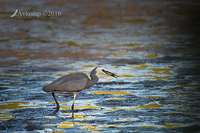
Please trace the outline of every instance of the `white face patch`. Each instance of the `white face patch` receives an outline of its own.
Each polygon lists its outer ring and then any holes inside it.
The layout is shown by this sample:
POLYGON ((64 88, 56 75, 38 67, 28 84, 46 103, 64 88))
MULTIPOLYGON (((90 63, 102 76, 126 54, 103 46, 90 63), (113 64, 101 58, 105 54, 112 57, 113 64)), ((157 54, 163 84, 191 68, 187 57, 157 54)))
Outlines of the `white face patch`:
POLYGON ((104 74, 106 74, 113 77, 117 78, 118 76, 114 73, 110 72, 103 68, 99 67, 98 66, 95 70, 96 74, 97 75, 101 73, 104 74))
POLYGON ((103 74, 105 73, 101 70, 105 69, 104 70, 106 69, 100 67, 96 68, 96 74, 99 75, 97 74, 103 73, 103 74))

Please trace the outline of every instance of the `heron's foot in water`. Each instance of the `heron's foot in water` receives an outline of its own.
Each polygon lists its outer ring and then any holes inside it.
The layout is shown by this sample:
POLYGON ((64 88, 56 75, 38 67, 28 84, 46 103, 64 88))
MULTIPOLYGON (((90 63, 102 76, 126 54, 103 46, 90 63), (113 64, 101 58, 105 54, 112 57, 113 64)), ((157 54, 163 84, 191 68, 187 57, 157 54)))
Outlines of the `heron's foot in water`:
POLYGON ((59 107, 55 107, 54 109, 56 109, 53 113, 54 116, 59 110, 59 107))

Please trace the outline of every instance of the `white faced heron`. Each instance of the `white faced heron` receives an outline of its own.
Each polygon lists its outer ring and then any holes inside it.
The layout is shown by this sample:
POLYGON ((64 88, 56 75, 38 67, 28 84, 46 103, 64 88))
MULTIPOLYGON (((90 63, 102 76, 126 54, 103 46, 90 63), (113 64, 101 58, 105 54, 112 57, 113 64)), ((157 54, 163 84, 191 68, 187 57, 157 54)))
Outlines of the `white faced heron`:
POLYGON ((74 95, 72 106, 71 105, 72 111, 72 118, 74 115, 74 102, 78 92, 82 90, 87 89, 94 85, 99 79, 98 74, 103 73, 103 74, 107 74, 116 78, 118 76, 115 74, 110 72, 103 68, 97 67, 93 69, 90 74, 91 79, 89 79, 87 75, 83 73, 75 73, 63 76, 57 79, 48 85, 42 88, 46 92, 52 92, 52 94, 57 106, 55 111, 52 113, 55 114, 59 111, 59 104, 56 99, 54 93, 62 93, 66 94, 69 93, 73 93, 74 95))

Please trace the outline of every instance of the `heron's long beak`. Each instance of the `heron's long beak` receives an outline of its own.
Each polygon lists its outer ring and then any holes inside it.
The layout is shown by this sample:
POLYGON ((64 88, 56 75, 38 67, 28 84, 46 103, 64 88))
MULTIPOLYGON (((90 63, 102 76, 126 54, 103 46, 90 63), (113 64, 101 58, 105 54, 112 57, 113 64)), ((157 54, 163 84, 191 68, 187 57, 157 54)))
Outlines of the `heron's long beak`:
POLYGON ((117 75, 111 72, 107 71, 103 69, 102 71, 108 75, 112 76, 116 78, 119 77, 117 75))

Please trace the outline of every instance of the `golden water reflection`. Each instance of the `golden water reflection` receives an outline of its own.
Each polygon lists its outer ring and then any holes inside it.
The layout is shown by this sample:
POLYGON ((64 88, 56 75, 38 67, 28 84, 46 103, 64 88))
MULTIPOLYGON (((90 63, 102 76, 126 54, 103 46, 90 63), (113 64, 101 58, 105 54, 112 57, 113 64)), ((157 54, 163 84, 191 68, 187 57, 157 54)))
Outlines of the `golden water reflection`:
MULTIPOLYGON (((53 127, 58 130, 62 131, 62 129, 67 128, 72 128, 77 127, 83 130, 84 131, 92 131, 99 132, 103 130, 104 130, 105 126, 107 128, 123 126, 118 122, 136 121, 139 119, 137 118, 131 117, 127 118, 123 118, 115 119, 113 120, 118 123, 117 124, 113 123, 114 124, 103 124, 85 123, 89 120, 96 119, 96 114, 92 115, 92 113, 84 114, 79 113, 75 113, 74 118, 77 122, 74 122, 70 119, 64 122, 62 122, 58 124, 51 124, 41 125, 47 127, 53 127), (80 121, 77 121, 78 120, 80 121)), ((77 109, 84 109, 88 108, 95 109, 102 109, 103 112, 104 111, 126 110, 136 110, 153 108, 157 108, 164 107, 164 106, 156 102, 152 102, 152 103, 147 104, 132 108, 113 108, 103 109, 102 108, 102 107, 97 106, 93 106, 89 104, 86 106, 79 106, 75 108, 77 109)), ((158 128, 162 128, 169 129, 174 128, 190 126, 188 124, 170 123, 163 124, 147 123, 137 123, 136 125, 132 125, 132 126, 139 127, 158 128)), ((63 115, 70 116, 69 119, 71 116, 71 112, 69 113, 62 113, 63 115)), ((62 109, 71 109, 71 107, 62 107, 62 109)), ((170 102, 180 102, 178 101, 167 101, 170 102)), ((99 119, 104 118, 99 116, 99 119)), ((44 117, 44 118, 48 118, 49 119, 48 117, 44 117)), ((51 117, 50 119, 52 119, 51 117)))
POLYGON ((129 117, 130 118, 124 118, 118 119, 114 119, 114 121, 119 122, 134 121, 137 119, 133 118, 129 117))
POLYGON ((130 80, 135 79, 133 80, 137 80, 142 78, 153 80, 151 79, 155 80, 164 81, 169 79, 173 77, 174 76, 173 69, 168 67, 169 66, 163 67, 165 68, 160 68, 158 65, 157 67, 147 64, 137 64, 133 65, 126 65, 126 66, 124 69, 123 67, 124 73, 119 76, 127 79, 130 80), (143 71, 141 70, 145 69, 148 71, 143 71), (140 71, 139 73, 136 71, 140 71), (138 69, 140 70, 135 70, 138 69))
POLYGON ((136 127, 141 127, 154 128, 162 128, 169 129, 173 128, 186 127, 190 125, 188 124, 160 124, 146 123, 141 123, 136 127))
POLYGON ((170 72, 173 70, 170 68, 152 68, 152 73, 159 74, 169 74, 170 75, 174 73, 170 72))
MULTIPOLYGON (((93 106, 90 104, 88 104, 84 106, 75 106, 74 109, 101 109, 101 107, 97 106, 93 106)), ((71 110, 71 106, 64 106, 60 107, 61 109, 62 110, 71 110)))
POLYGON ((162 96, 145 96, 143 97, 152 98, 160 98, 162 96))
MULTIPOLYGON (((44 107, 40 105, 30 105, 30 102, 24 101, 3 101, 1 102, 2 104, 0 106, 0 110, 1 112, 9 110, 13 110, 18 109, 29 107, 44 107)), ((0 121, 3 121, 14 118, 15 117, 10 116, 13 114, 9 113, 0 113, 0 121)))
POLYGON ((4 104, 0 105, 0 110, 10 110, 19 109, 27 107, 43 107, 40 105, 26 105, 30 103, 31 102, 21 101, 3 101, 2 103, 4 104))
POLYGON ((108 100, 123 100, 123 98, 111 98, 108 100))
POLYGON ((53 127, 51 126, 58 128, 56 129, 68 128, 72 128, 76 127, 76 126, 81 128, 82 129, 86 131, 98 131, 102 130, 102 128, 106 127, 110 128, 108 127, 116 127, 121 125, 119 124, 100 124, 86 123, 76 122, 68 121, 64 121, 66 122, 62 122, 58 124, 46 124, 41 126, 48 127, 53 127))
MULTIPOLYGON (((47 127, 52 127, 52 126, 57 128, 58 129, 71 128, 78 127, 84 130, 85 131, 95 131, 99 132, 106 127, 106 128, 117 127, 121 126, 121 124, 92 124, 77 122, 65 121, 67 122, 63 122, 58 124, 53 124, 41 125, 47 127)), ((170 123, 162 124, 146 123, 139 123, 134 127, 141 127, 154 128, 161 128, 170 129, 174 128, 185 127, 189 126, 189 124, 179 124, 175 123, 177 124, 170 123)), ((132 118, 130 119, 115 119, 116 122, 130 121, 134 121, 134 119, 132 118)), ((130 126, 133 128, 134 126, 130 126)), ((61 132, 63 131, 61 130, 60 130, 61 132)))
POLYGON ((0 121, 5 121, 13 118, 15 118, 11 116, 11 113, 0 113, 0 121))
MULTIPOLYGON (((52 130, 52 127, 59 130, 59 129, 72 128, 77 127, 84 130, 85 131, 102 131, 106 126, 106 128, 117 127, 121 126, 121 124, 120 123, 114 124, 100 124, 88 123, 84 123, 80 121, 78 122, 74 122, 71 120, 67 120, 67 121, 59 123, 60 124, 49 124, 41 125, 45 127, 50 127, 52 130)), ((189 124, 172 123, 161 124, 149 123, 137 123, 136 125, 132 125, 132 127, 140 127, 157 128, 163 128, 167 129, 183 127, 189 126, 189 124)), ((139 119, 135 118, 124 118, 120 119, 114 119, 115 122, 123 122, 132 121, 136 121, 139 119)), ((78 120, 77 119, 77 118, 80 119, 80 117, 85 117, 85 115, 81 114, 76 114, 74 119, 78 120)), ((149 106, 148 104, 145 108, 149 106)), ((92 117, 91 119, 93 119, 92 117)), ((60 131, 62 131, 61 129, 60 131)))
POLYGON ((173 77, 171 75, 169 76, 163 76, 149 75, 140 75, 137 77, 140 77, 150 79, 155 79, 160 81, 164 81, 173 77))
POLYGON ((145 69, 149 67, 151 65, 143 64, 136 64, 134 67, 134 69, 145 69))
POLYGON ((141 109, 154 108, 164 107, 164 106, 159 104, 155 102, 153 103, 151 103, 144 105, 132 108, 116 108, 104 109, 102 110, 109 111, 122 110, 137 110, 141 109))
POLYGON ((200 87, 200 84, 198 83, 194 84, 171 84, 174 86, 185 88, 189 88, 200 87))
POLYGON ((159 56, 155 54, 148 54, 150 55, 142 56, 143 59, 149 59, 158 58, 159 56))

